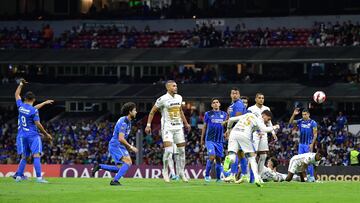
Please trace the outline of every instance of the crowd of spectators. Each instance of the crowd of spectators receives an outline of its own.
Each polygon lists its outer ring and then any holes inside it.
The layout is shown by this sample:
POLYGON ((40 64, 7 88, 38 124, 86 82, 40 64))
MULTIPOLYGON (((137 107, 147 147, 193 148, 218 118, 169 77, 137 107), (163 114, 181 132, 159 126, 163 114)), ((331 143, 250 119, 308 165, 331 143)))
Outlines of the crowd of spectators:
MULTIPOLYGON (((96 162, 107 163, 111 163, 111 158, 107 151, 107 145, 112 136, 112 133, 115 123, 107 120, 96 122, 92 120, 73 119, 61 119, 57 121, 45 123, 45 128, 54 136, 51 145, 47 140, 43 140, 43 150, 42 163, 53 164, 90 164, 96 162)), ((336 165, 349 165, 349 153, 352 149, 356 149, 360 148, 360 139, 347 131, 345 125, 347 119, 343 115, 339 115, 336 119, 332 120, 328 117, 324 117, 321 121, 318 121, 318 135, 316 149, 321 149, 327 152, 327 156, 323 160, 322 164, 327 166, 336 165)), ((160 132, 158 127, 154 126, 154 130, 151 135, 143 134, 144 124, 140 121, 133 125, 132 136, 129 136, 129 143, 135 145, 137 137, 143 136, 142 147, 143 154, 142 163, 152 165, 161 165, 163 147, 160 132)), ((269 138, 270 156, 275 156, 282 164, 286 165, 292 156, 297 154, 299 142, 299 132, 297 128, 286 124, 285 122, 280 122, 281 128, 278 132, 278 142, 269 138)), ((200 138, 202 119, 202 113, 199 114, 195 109, 187 113, 189 122, 192 127, 191 131, 186 133, 187 147, 186 146, 187 162, 188 165, 198 165, 205 164, 207 156, 206 149, 200 145, 200 138)), ((16 140, 17 126, 16 122, 5 122, 2 119, 2 124, 0 130, 0 163, 7 164, 16 164, 19 158, 16 153, 16 140)), ((132 158, 135 159, 135 154, 131 154, 132 158)))
POLYGON ((92 26, 86 25, 75 26, 70 29, 65 31, 59 36, 54 36, 53 28, 46 24, 41 30, 32 30, 25 27, 7 28, 5 27, 0 29, 0 49, 42 48, 50 48, 57 49, 68 48, 72 49, 81 48, 89 49, 116 48, 159 48, 163 47, 168 48, 201 48, 228 47, 232 48, 237 47, 305 47, 356 46, 360 46, 360 23, 348 21, 341 23, 327 23, 315 22, 313 28, 294 28, 284 27, 275 29, 265 28, 259 28, 255 30, 247 29, 245 24, 239 24, 234 28, 227 27, 223 30, 217 29, 211 25, 198 25, 192 29, 177 31, 170 29, 166 31, 159 30, 153 31, 150 27, 146 25, 143 30, 138 30, 134 27, 110 25, 92 26))

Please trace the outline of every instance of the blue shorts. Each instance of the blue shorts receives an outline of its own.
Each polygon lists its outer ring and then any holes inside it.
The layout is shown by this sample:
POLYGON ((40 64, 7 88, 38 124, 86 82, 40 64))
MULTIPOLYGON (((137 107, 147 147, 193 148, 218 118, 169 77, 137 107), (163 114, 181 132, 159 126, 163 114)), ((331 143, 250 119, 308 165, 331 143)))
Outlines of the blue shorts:
POLYGON ((299 144, 298 154, 302 154, 310 152, 310 146, 306 144, 299 144))
POLYGON ((209 156, 212 156, 223 157, 223 143, 208 141, 206 141, 206 145, 207 151, 209 156))
POLYGON ((42 144, 40 135, 33 136, 29 136, 23 135, 21 139, 23 144, 23 154, 26 156, 30 156, 30 154, 34 155, 35 154, 41 154, 42 152, 42 144))
POLYGON ((23 154, 23 149, 24 147, 22 137, 23 137, 22 133, 18 132, 16 139, 17 153, 19 155, 23 154))
POLYGON ((112 158, 116 165, 117 164, 122 163, 121 158, 122 160, 122 157, 130 156, 128 151, 127 150, 125 146, 121 145, 119 145, 109 144, 109 150, 108 150, 112 158))

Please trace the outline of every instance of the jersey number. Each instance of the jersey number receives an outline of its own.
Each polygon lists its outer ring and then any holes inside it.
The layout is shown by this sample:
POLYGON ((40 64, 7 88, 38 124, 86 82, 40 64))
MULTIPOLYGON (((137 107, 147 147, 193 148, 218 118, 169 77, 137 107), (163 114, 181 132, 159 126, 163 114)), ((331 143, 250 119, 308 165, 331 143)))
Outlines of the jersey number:
POLYGON ((27 125, 26 121, 26 117, 25 116, 21 116, 21 120, 22 126, 26 127, 27 125))

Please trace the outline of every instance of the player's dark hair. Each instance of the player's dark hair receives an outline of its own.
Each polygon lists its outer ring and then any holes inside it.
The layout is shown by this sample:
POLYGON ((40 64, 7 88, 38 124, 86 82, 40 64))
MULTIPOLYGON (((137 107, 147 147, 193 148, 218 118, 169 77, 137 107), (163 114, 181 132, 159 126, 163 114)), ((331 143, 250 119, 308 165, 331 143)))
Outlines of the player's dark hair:
POLYGON ((232 86, 231 91, 236 91, 240 92, 240 90, 238 88, 234 87, 233 88, 232 86))
POLYGON ((216 98, 212 98, 211 100, 211 104, 214 100, 218 100, 220 103, 220 99, 215 97, 216 98))
POLYGON ((274 169, 275 168, 279 165, 279 162, 275 157, 271 157, 270 160, 272 161, 274 169))
POLYGON ((271 111, 267 110, 265 110, 260 114, 263 114, 271 118, 273 117, 273 113, 272 115, 271 111))
POLYGON ((27 93, 26 91, 24 98, 26 101, 30 101, 35 100, 35 94, 33 92, 29 91, 27 93))
POLYGON ((124 104, 121 109, 121 114, 125 116, 129 114, 129 112, 133 110, 135 107, 136 109, 136 104, 132 102, 128 102, 124 104))
POLYGON ((317 152, 318 153, 322 156, 320 157, 325 157, 326 154, 324 150, 319 149, 317 152))
POLYGON ((167 82, 166 80, 165 86, 166 86, 171 83, 177 83, 173 80, 168 80, 167 82))
POLYGON ((259 95, 263 95, 264 97, 264 94, 260 92, 257 92, 255 96, 255 98, 259 96, 259 95))
POLYGON ((305 113, 309 113, 310 114, 309 110, 307 109, 303 109, 302 112, 305 113))
POLYGON ((249 97, 245 96, 241 96, 240 99, 243 100, 244 99, 249 100, 249 97))

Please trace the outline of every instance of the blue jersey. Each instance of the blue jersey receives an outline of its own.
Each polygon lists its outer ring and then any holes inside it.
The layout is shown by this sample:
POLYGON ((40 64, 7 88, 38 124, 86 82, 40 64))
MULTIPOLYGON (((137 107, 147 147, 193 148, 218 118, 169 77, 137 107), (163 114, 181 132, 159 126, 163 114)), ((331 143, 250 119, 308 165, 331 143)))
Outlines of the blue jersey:
POLYGON ((308 145, 312 143, 312 140, 314 136, 313 133, 313 129, 316 128, 317 128, 317 123, 313 120, 312 119, 306 120, 300 119, 296 121, 300 132, 300 144, 304 144, 308 145))
POLYGON ((238 99, 240 100, 237 100, 230 105, 228 109, 229 116, 232 117, 236 116, 237 112, 240 112, 242 116, 243 115, 247 113, 247 111, 242 101, 242 100, 238 99))
POLYGON ((222 123, 227 119, 227 113, 223 111, 208 111, 207 113, 206 111, 204 118, 204 122, 207 126, 206 133, 206 141, 219 142, 224 142, 223 129, 222 123))
POLYGON ((19 113, 18 120, 19 118, 19 132, 21 132, 23 136, 38 136, 39 134, 37 126, 35 125, 35 121, 40 121, 38 109, 37 109, 31 105, 24 103, 20 99, 16 101, 19 113))
POLYGON ((131 127, 131 123, 127 116, 120 117, 116 124, 114 128, 114 130, 112 138, 110 141, 110 144, 114 144, 118 145, 118 144, 122 145, 118 139, 119 133, 123 133, 124 134, 124 138, 127 139, 129 134, 130 134, 131 127))

